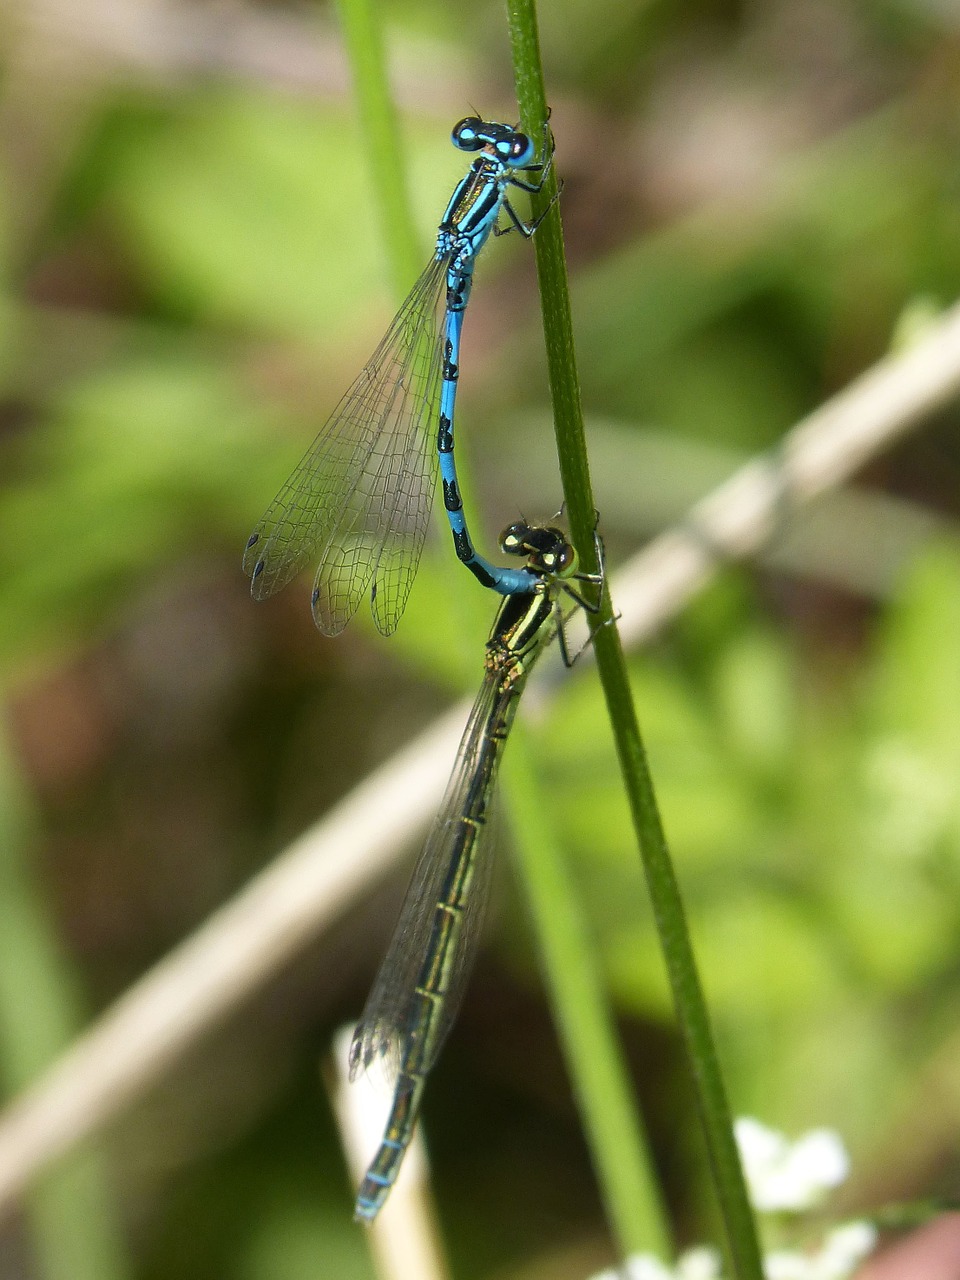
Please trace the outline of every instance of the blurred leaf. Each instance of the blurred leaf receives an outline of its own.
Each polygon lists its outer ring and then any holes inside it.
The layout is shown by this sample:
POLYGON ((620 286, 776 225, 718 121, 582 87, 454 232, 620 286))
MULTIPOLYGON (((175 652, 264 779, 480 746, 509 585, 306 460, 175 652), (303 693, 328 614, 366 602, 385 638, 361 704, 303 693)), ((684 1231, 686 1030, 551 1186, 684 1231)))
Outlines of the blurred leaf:
POLYGON ((817 1010, 843 990, 824 932, 810 912, 792 896, 756 886, 715 898, 707 908, 694 910, 692 922, 694 942, 709 1001, 722 1017, 748 1015, 752 1019, 817 1010))
POLYGON ((51 646, 70 645, 72 627, 102 620, 104 605, 155 567, 188 553, 205 553, 215 544, 211 531, 219 528, 237 543, 237 563, 275 445, 258 409, 221 371, 201 360, 155 359, 104 370, 68 386, 53 408, 50 423, 25 442, 17 481, 10 481, 0 494, 0 653, 7 664, 51 646), (29 531, 29 554, 24 555, 24 531, 29 531))
MULTIPOLYGON (((391 308, 365 163, 352 110, 285 97, 221 90, 196 99, 163 131, 132 149, 119 160, 114 198, 130 249, 140 263, 157 296, 176 314, 202 321, 290 333, 308 331, 315 342, 351 342, 370 333, 372 300, 386 325, 391 308)), ((459 174, 463 169, 443 130, 430 123, 408 128, 405 143, 414 153, 419 223, 435 229, 453 182, 447 177, 453 161, 459 174)), ((434 235, 424 243, 424 261, 434 235)))
POLYGON ((852 845, 846 859, 835 864, 828 878, 835 925, 842 929, 845 943, 856 955, 861 976, 887 992, 904 991, 931 981, 940 968, 953 962, 956 953, 957 915, 955 903, 943 893, 942 887, 930 882, 919 867, 898 865, 865 839, 852 845))
MULTIPOLYGON (((676 860, 684 875, 742 860, 747 849, 754 847, 762 814, 729 757, 703 707, 677 674, 650 662, 632 662, 631 677, 660 804, 676 860)), ((625 804, 600 693, 594 680, 583 680, 566 692, 544 735, 543 754, 559 788, 558 805, 566 827, 584 857, 622 867, 625 850, 630 848, 625 804)))
POLYGON ((872 719, 877 731, 908 739, 916 748, 924 751, 954 782, 960 770, 960 735, 957 731, 960 714, 960 548, 950 543, 930 549, 911 570, 880 632, 880 644, 873 678, 872 719))
POLYGON ((880 114, 784 162, 766 188, 735 210, 722 201, 605 257, 574 283, 585 401, 595 411, 651 420, 656 425, 755 447, 767 443, 822 395, 820 368, 824 341, 840 319, 852 329, 859 325, 857 359, 883 351, 919 254, 931 252, 915 228, 943 206, 933 199, 940 158, 936 150, 918 143, 895 114, 880 114))
POLYGON ((302 1189, 276 1181, 268 1188, 268 1195, 257 1204, 254 1219, 246 1225, 243 1244, 235 1269, 231 1269, 230 1280, 314 1280, 321 1275, 335 1277, 339 1280, 370 1280, 374 1273, 365 1241, 365 1234, 357 1230, 341 1206, 318 1201, 303 1194, 302 1189))
POLYGON ((960 770, 960 562, 960 552, 954 544, 941 544, 920 559, 907 577, 883 627, 871 683, 869 730, 860 779, 865 811, 864 839, 879 857, 916 863, 949 850, 954 874, 960 871, 960 799, 956 785, 960 770))
POLYGON ((312 330, 328 338, 361 331, 370 294, 383 294, 382 265, 370 248, 377 233, 365 186, 363 160, 350 111, 320 107, 288 98, 219 92, 200 99, 145 146, 120 161, 115 200, 122 213, 129 246, 140 261, 158 296, 177 313, 209 321, 284 331, 312 330))
POLYGON ((796 728, 794 677, 782 640, 770 631, 751 630, 742 632, 736 641, 719 650, 714 670, 713 685, 724 740, 736 757, 759 778, 782 781, 789 767, 796 728))

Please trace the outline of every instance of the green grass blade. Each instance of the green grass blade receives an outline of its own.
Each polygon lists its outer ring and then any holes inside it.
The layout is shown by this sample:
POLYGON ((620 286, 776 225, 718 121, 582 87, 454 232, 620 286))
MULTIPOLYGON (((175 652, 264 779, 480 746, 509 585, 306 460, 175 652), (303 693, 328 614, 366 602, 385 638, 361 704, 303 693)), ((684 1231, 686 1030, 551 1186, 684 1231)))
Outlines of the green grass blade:
MULTIPOLYGON (((690 1062, 731 1260, 739 1280, 762 1280, 762 1268, 754 1221, 733 1135, 731 1116, 682 904, 660 817, 608 592, 605 592, 594 645, 600 677, 614 735, 620 767, 647 879, 678 1018, 690 1062)), ((584 564, 592 569, 595 558, 592 541, 595 508, 585 442, 559 207, 554 205, 536 236, 537 263, 559 458, 571 530, 584 564)), ((534 0, 507 0, 518 100, 523 125, 533 137, 539 137, 547 117, 546 102, 534 0)), ((535 211, 545 208, 557 188, 553 174, 535 203, 535 211)))
POLYGON ((370 0, 339 0, 338 5, 361 118, 361 126, 374 186, 395 294, 402 300, 423 264, 414 224, 396 114, 390 91, 384 45, 379 19, 370 0))

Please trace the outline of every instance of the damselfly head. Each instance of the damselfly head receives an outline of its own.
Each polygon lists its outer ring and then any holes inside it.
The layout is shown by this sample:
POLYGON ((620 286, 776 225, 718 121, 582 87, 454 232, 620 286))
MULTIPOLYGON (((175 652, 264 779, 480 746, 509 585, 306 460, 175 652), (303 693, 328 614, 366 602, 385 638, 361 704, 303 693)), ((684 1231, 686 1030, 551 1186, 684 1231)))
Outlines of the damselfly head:
POLYGON ((516 521, 503 530, 500 539, 500 550, 506 554, 528 557, 529 568, 536 572, 565 577, 573 573, 577 567, 577 556, 565 533, 555 526, 530 525, 523 521, 516 521))
POLYGON ((474 115, 459 121, 452 130, 451 138, 454 145, 465 151, 487 150, 504 164, 514 167, 527 165, 533 161, 535 154, 534 143, 518 129, 501 123, 485 121, 474 115))

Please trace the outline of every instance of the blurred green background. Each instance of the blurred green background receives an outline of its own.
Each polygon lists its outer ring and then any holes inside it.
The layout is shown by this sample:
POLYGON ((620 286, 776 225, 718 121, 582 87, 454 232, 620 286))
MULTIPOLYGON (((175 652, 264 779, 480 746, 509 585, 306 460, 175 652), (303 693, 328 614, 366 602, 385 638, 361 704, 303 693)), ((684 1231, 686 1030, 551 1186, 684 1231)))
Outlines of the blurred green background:
MULTIPOLYGON (((336 641, 313 631, 306 581, 255 607, 238 563, 249 530, 379 336, 392 310, 390 278, 334 8, 237 1, 27 0, 2 7, 0 650, 7 706, 0 766, 0 1067, 11 1094, 39 1069, 65 1027, 91 1018, 456 694, 474 687, 493 604, 467 581, 453 595, 446 535, 434 536, 398 635, 382 642, 365 613, 336 641)), ((850 1207, 957 1189, 960 1118, 960 412, 953 406, 811 514, 764 562, 727 572, 631 669, 735 1108, 786 1129, 838 1125, 854 1153, 850 1207)), ((960 20, 937 0, 554 1, 540 14, 595 485, 612 567, 753 451, 761 449, 960 292, 960 20)), ((0 1277, 287 1280, 373 1275, 317 1068, 335 1026, 357 1016, 389 932, 404 876, 399 874, 150 1092, 102 1141, 103 1174, 49 1183, 0 1234, 0 1277)), ((582 1278, 613 1256, 575 1107, 544 1001, 527 920, 505 859, 488 941, 457 1026, 432 1078, 424 1118, 446 1247, 456 1276, 503 1280, 582 1278)), ((687 1241, 714 1234, 697 1128, 597 686, 587 672, 563 691, 533 739, 558 827, 591 917, 674 1215, 687 1241)), ((531 252, 506 240, 484 256, 465 328, 460 427, 481 546, 519 512, 549 516, 559 503, 531 252)), ((404 157, 425 255, 463 159, 448 145, 449 126, 469 112, 514 119, 505 19, 499 4, 415 2, 383 6, 404 157)))

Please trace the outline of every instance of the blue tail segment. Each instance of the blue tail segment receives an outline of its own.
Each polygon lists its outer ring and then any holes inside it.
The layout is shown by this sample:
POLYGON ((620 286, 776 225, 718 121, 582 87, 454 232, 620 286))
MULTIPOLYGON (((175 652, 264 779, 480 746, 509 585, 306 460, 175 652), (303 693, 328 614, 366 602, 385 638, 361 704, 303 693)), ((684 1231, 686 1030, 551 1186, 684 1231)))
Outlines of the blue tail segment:
POLYGON ((372 1222, 384 1204, 398 1176, 403 1158, 411 1141, 425 1086, 425 1073, 414 1074, 404 1071, 397 1082, 394 1099, 384 1136, 377 1152, 363 1179, 356 1198, 354 1216, 357 1221, 372 1222))
POLYGON ((447 304, 444 331, 439 423, 437 444, 444 502, 457 556, 482 585, 503 595, 524 594, 531 592, 535 580, 524 570, 499 567, 489 562, 475 550, 467 527, 456 466, 454 443, 454 415, 459 372, 460 339, 464 313, 472 282, 472 262, 470 271, 448 270, 447 304))
POLYGON ((451 139, 460 150, 481 152, 468 173, 454 191, 438 230, 436 255, 447 260, 446 297, 441 359, 441 386, 437 444, 444 502, 457 556, 482 585, 505 596, 530 594, 533 580, 527 571, 495 566, 476 551, 467 528, 456 467, 454 426, 463 318, 470 295, 476 258, 489 236, 518 231, 525 239, 533 235, 540 219, 525 224, 509 204, 508 193, 511 186, 530 192, 540 191, 552 165, 552 137, 545 131, 542 156, 538 161, 532 141, 514 128, 470 117, 455 125, 451 139), (510 219, 505 229, 497 225, 501 210, 510 219), (518 177, 519 173, 535 175, 534 182, 518 177))

